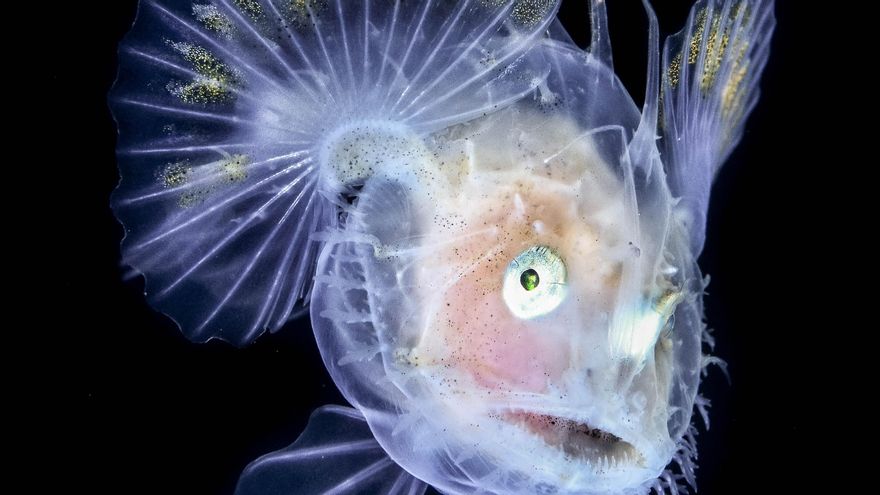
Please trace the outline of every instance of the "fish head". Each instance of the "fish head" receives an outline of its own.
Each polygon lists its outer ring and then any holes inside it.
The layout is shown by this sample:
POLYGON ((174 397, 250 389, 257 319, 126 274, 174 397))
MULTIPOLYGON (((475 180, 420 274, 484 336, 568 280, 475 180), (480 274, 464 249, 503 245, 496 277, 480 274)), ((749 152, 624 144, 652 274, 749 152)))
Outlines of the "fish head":
POLYGON ((611 490, 655 477, 667 464, 675 445, 668 428, 673 346, 670 331, 675 307, 684 297, 671 276, 677 270, 665 260, 641 260, 643 244, 666 241, 642 238, 627 203, 625 185, 600 155, 593 139, 565 120, 520 113, 513 129, 502 123, 467 138, 469 170, 456 195, 444 204, 441 225, 426 237, 437 247, 417 275, 425 303, 425 325, 417 345, 407 354, 407 362, 420 371, 449 410, 445 415, 466 438, 477 439, 493 457, 504 456, 508 464, 523 472, 535 472, 561 486, 572 484, 611 490), (498 148, 502 134, 514 134, 529 127, 530 136, 519 135, 515 154, 498 148))
MULTIPOLYGON (((503 481, 475 483, 469 487, 516 493, 514 486, 551 487, 559 493, 606 493, 640 485, 659 476, 672 458, 680 434, 670 420, 677 413, 675 363, 683 348, 675 343, 675 314, 687 299, 688 257, 673 255, 671 249, 685 241, 666 227, 660 239, 642 225, 632 178, 623 172, 608 142, 624 142, 620 128, 588 133, 567 116, 513 107, 479 121, 442 133, 400 156, 417 172, 375 174, 363 187, 346 223, 356 253, 369 259, 356 279, 364 281, 366 299, 358 305, 370 313, 370 332, 378 338, 372 353, 383 363, 371 385, 394 397, 394 408, 418 424, 374 429, 387 451, 408 470, 442 488, 475 477, 461 457, 474 459, 504 474, 503 481), (436 476, 437 463, 457 466, 436 476)), ((352 383, 353 368, 338 365, 364 358, 350 355, 326 361, 337 382, 352 383)), ((370 418, 370 402, 355 394, 350 399, 370 418)), ((348 270, 341 260, 328 271, 337 275, 348 270)))

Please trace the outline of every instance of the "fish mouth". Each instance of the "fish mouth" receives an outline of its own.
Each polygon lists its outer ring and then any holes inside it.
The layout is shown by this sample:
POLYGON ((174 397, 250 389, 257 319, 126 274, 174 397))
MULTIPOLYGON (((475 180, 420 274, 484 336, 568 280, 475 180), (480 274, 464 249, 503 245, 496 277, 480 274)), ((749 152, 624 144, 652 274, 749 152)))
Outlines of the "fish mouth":
POLYGON ((635 446, 618 435, 584 420, 542 413, 525 411, 511 411, 503 415, 503 419, 539 437, 549 446, 560 450, 568 457, 586 462, 595 467, 607 470, 616 467, 639 465, 644 464, 644 459, 635 446))

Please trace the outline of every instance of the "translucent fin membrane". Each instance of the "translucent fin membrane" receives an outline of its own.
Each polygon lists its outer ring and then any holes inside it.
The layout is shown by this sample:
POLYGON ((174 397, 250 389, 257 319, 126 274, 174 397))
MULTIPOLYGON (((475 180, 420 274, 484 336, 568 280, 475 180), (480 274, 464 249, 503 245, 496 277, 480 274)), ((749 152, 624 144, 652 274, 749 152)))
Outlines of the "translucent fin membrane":
POLYGON ((216 337, 242 346, 267 329, 280 328, 297 306, 308 302, 319 243, 310 239, 313 233, 336 224, 335 206, 347 185, 331 180, 319 152, 335 130, 363 122, 393 122, 420 136, 495 110, 516 101, 539 85, 549 70, 528 51, 554 18, 557 1, 484 1, 307 0, 303 1, 231 0, 199 1, 142 1, 135 26, 120 48, 120 73, 110 99, 120 130, 119 158, 122 181, 113 198, 114 210, 126 229, 122 261, 145 275, 149 303, 173 318, 189 338, 200 342, 216 337))
POLYGON ((670 186, 674 194, 681 197, 692 236, 692 247, 697 255, 701 251, 705 236, 705 218, 712 181, 723 162, 741 138, 745 121, 758 100, 760 76, 767 62, 772 31, 775 24, 772 0, 702 0, 693 7, 686 26, 681 32, 668 39, 664 48, 662 70, 661 111, 661 150, 668 170, 670 186))
POLYGON ((421 495, 426 491, 427 485, 409 474, 388 457, 373 436, 362 414, 355 409, 336 406, 324 406, 313 413, 306 429, 296 442, 284 449, 266 455, 251 463, 241 475, 235 495, 293 494, 317 494, 352 495, 359 494, 392 495, 421 495))

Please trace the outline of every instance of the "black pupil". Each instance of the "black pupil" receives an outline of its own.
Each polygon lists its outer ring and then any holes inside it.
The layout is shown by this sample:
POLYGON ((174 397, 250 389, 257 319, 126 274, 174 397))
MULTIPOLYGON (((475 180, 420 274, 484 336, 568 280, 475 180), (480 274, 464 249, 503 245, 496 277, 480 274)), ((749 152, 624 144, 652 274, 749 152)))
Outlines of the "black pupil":
POLYGON ((535 270, 530 268, 522 272, 520 280, 522 285, 525 290, 529 291, 533 290, 538 287, 539 282, 539 278, 538 274, 535 270))

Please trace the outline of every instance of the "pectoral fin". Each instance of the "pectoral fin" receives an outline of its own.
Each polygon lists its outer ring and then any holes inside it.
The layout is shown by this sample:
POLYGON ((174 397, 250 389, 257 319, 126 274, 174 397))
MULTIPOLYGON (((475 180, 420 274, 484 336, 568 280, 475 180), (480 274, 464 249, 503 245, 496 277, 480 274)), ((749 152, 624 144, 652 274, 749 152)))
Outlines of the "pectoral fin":
POLYGON ((322 407, 314 411, 305 430, 295 442, 286 448, 264 455, 246 467, 239 480, 235 495, 265 495, 270 494, 315 495, 371 494, 380 495, 421 495, 426 491, 427 485, 411 475, 392 460, 374 438, 363 415, 356 409, 332 405, 322 407))

